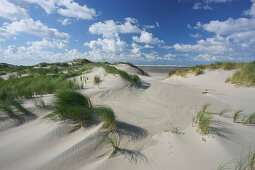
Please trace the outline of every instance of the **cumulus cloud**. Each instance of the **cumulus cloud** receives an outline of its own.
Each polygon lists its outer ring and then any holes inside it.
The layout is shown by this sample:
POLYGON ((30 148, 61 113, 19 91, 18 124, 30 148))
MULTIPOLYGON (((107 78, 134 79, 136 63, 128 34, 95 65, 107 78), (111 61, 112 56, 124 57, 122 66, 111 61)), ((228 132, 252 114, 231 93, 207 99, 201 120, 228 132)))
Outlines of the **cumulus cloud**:
POLYGON ((35 21, 31 18, 27 19, 22 19, 18 21, 15 21, 11 23, 4 23, 2 27, 0 27, 0 38, 1 40, 5 40, 10 37, 10 36, 15 35, 20 32, 23 32, 40 37, 45 38, 51 39, 65 41, 66 43, 69 39, 69 34, 61 32, 54 28, 50 28, 40 22, 39 20, 35 21))
POLYGON ((255 0, 251 0, 252 5, 250 9, 245 11, 246 16, 247 15, 251 15, 249 16, 255 17, 255 0))
POLYGON ((153 33, 145 32, 147 31, 142 31, 140 37, 136 36, 134 36, 132 37, 133 41, 142 43, 153 44, 158 44, 163 43, 163 41, 158 39, 159 38, 154 38, 152 34, 153 33))
POLYGON ((254 51, 255 41, 255 18, 242 18, 234 19, 230 18, 224 21, 214 20, 204 24, 198 23, 196 26, 203 30, 215 34, 211 37, 203 40, 203 39, 198 41, 194 44, 176 44, 171 47, 178 51, 190 53, 193 53, 194 58, 193 59, 197 60, 199 59, 209 61, 211 58, 211 61, 220 60, 224 60, 236 59, 240 60, 244 59, 249 60, 254 59, 255 49, 254 51))
POLYGON ((92 24, 89 28, 89 32, 93 34, 96 34, 101 35, 105 38, 107 38, 118 37, 119 33, 138 33, 142 31, 135 25, 136 21, 135 19, 127 18, 125 20, 125 23, 121 24, 117 23, 112 20, 108 20, 103 22, 99 22, 92 24))
POLYGON ((202 36, 198 33, 194 33, 196 34, 190 34, 190 36, 194 38, 198 38, 202 36))
POLYGON ((43 41, 31 41, 33 42, 28 41, 27 44, 30 46, 26 49, 31 50, 39 50, 53 48, 64 49, 66 46, 66 44, 61 41, 50 41, 46 39, 41 40, 43 41))
POLYGON ((7 0, 1 0, 0 11, 0 17, 6 18, 11 20, 15 20, 23 18, 28 18, 28 14, 27 14, 26 10, 20 7, 15 5, 7 0))
POLYGON ((57 0, 22 0, 25 1, 29 3, 33 3, 37 4, 46 11, 46 13, 50 14, 51 13, 56 9, 56 6, 57 0))
POLYGON ((91 20, 95 15, 96 17, 96 11, 92 8, 88 8, 85 4, 82 6, 72 0, 59 0, 58 3, 59 6, 58 11, 59 14, 68 17, 72 17, 77 18, 91 20), (62 7, 64 7, 65 8, 60 8, 62 7))
POLYGON ((46 13, 50 14, 54 12, 55 11, 59 13, 61 15, 66 17, 73 18, 83 19, 90 20, 97 15, 95 9, 91 8, 89 8, 84 4, 85 5, 81 5, 73 0, 23 0, 29 3, 34 3, 38 5, 45 10, 46 13))
POLYGON ((94 50, 98 50, 110 52, 120 52, 124 51, 125 46, 127 46, 127 45, 123 40, 122 42, 119 38, 113 39, 106 38, 104 39, 98 38, 98 40, 93 40, 89 42, 84 43, 84 45, 94 50))

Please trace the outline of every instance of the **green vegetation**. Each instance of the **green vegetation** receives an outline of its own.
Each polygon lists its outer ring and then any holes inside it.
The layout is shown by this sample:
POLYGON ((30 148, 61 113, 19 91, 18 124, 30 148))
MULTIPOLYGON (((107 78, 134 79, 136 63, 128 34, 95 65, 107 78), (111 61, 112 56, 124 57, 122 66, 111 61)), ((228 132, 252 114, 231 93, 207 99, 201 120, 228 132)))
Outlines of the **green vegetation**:
POLYGON ((217 170, 222 170, 231 169, 227 167, 230 166, 228 165, 234 164, 234 170, 253 170, 255 166, 255 151, 253 152, 249 151, 249 152, 246 156, 242 156, 239 160, 235 161, 231 161, 224 163, 219 166, 217 170))
POLYGON ((33 104, 36 108, 45 108, 46 106, 45 102, 44 101, 41 97, 37 98, 32 98, 31 100, 33 104))
POLYGON ((110 144, 113 149, 113 152, 119 149, 120 144, 120 140, 119 137, 117 137, 116 135, 112 137, 106 136, 104 140, 107 144, 110 144))
POLYGON ((203 73, 203 70, 213 70, 217 69, 230 70, 242 68, 245 64, 246 63, 237 63, 227 62, 223 63, 219 62, 214 63, 209 65, 200 65, 192 66, 186 69, 182 70, 170 71, 169 73, 169 77, 175 75, 183 77, 187 77, 185 76, 189 73, 195 74, 193 75, 197 76, 203 73))
POLYGON ((239 110, 235 112, 233 118, 233 122, 236 123, 240 116, 243 111, 244 110, 239 110))
POLYGON ((251 86, 255 86, 255 62, 251 62, 253 63, 248 63, 246 64, 238 70, 233 74, 232 78, 228 78, 226 81, 236 85, 239 86, 247 86, 247 87, 251 86))
POLYGON ((53 110, 54 110, 53 114, 50 115, 52 116, 56 116, 60 119, 66 120, 64 119, 70 119, 74 121, 79 122, 82 127, 83 125, 83 121, 91 118, 92 106, 89 98, 77 92, 73 91, 60 91, 62 92, 58 92, 55 96, 56 98, 53 104, 53 110))
POLYGON ((94 84, 96 85, 100 84, 100 77, 98 76, 94 76, 94 84))
POLYGON ((104 122, 103 126, 110 132, 113 132, 116 128, 116 120, 113 110, 111 108, 103 106, 98 106, 94 108, 95 111, 99 116, 101 120, 102 121, 104 122))
POLYGON ((55 120, 59 119, 64 120, 68 119, 80 123, 81 127, 87 119, 88 124, 92 118, 92 113, 96 113, 103 123, 103 127, 109 132, 113 132, 116 128, 116 120, 114 112, 111 108, 103 106, 101 106, 93 107, 91 103, 89 98, 77 92, 68 90, 66 91, 62 91, 55 94, 56 99, 55 100, 53 104, 53 109, 54 111, 50 114, 45 117, 55 120))
POLYGON ((184 135, 183 131, 182 133, 178 128, 174 128, 170 131, 174 134, 180 135, 184 135))
POLYGON ((224 109, 220 111, 219 116, 221 116, 225 113, 229 111, 226 109, 224 109))
POLYGON ((255 112, 250 115, 249 116, 246 120, 245 119, 243 123, 244 125, 249 124, 255 124, 255 112))
POLYGON ((211 123, 212 121, 212 117, 208 111, 206 111, 207 107, 211 105, 208 104, 206 104, 202 106, 202 108, 193 119, 193 125, 194 123, 198 125, 198 129, 199 129, 202 135, 205 135, 212 131, 211 123))

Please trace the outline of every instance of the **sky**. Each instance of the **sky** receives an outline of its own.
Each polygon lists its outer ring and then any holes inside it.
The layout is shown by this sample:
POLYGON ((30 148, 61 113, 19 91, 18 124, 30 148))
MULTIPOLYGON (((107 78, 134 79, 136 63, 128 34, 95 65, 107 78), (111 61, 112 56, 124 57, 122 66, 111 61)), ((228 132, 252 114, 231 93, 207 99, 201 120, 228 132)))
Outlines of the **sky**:
POLYGON ((147 65, 184 65, 207 64, 215 62, 249 62, 255 60, 255 0, 0 0, 0 63, 3 62, 19 65, 31 65, 43 62, 63 62, 81 58, 85 58, 93 61, 124 62, 130 62, 134 64, 147 65))

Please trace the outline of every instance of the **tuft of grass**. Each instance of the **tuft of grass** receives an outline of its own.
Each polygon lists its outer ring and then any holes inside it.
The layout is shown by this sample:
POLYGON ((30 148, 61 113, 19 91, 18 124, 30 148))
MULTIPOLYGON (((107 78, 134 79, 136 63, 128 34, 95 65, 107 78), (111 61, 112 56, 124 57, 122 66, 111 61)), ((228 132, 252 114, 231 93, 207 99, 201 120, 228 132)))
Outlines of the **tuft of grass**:
POLYGON ((234 166, 234 170, 253 170, 255 165, 255 150, 254 152, 248 151, 250 152, 246 155, 245 156, 241 156, 241 157, 239 160, 235 161, 235 160, 224 163, 223 163, 219 166, 217 170, 223 170, 230 169, 226 167, 230 165, 231 164, 235 164, 234 166))
POLYGON ((255 112, 250 115, 249 116, 243 123, 244 125, 249 124, 255 124, 255 112))
POLYGON ((248 63, 243 65, 240 70, 235 71, 235 72, 232 77, 231 82, 232 84, 236 84, 238 86, 247 86, 247 87, 251 86, 255 86, 255 62, 251 62, 253 63, 248 63))
POLYGON ((226 109, 224 109, 220 111, 219 116, 221 116, 225 113, 229 111, 226 109))
POLYGON ((33 104, 36 108, 45 108, 46 106, 45 102, 44 101, 41 97, 37 98, 32 98, 31 100, 33 104))
POLYGON ((52 116, 55 115, 59 118, 62 119, 70 119, 79 122, 81 125, 82 127, 82 124, 85 119, 89 119, 91 118, 92 106, 89 98, 77 92, 67 90, 69 91, 64 91, 58 92, 55 96, 56 98, 53 105, 53 109, 54 111, 52 116))
POLYGON ((193 118, 193 124, 198 124, 198 128, 203 136, 204 135, 205 135, 212 131, 211 123, 212 121, 212 117, 209 112, 206 111, 208 106, 211 104, 206 104, 202 106, 201 110, 197 113, 196 117, 193 118))
POLYGON ((232 81, 232 79, 233 78, 229 77, 225 80, 225 83, 228 83, 232 81))
POLYGON ((183 131, 182 133, 178 128, 174 128, 170 131, 174 134, 180 135, 184 135, 183 131))
POLYGON ((117 137, 116 135, 112 137, 106 136, 104 140, 107 144, 111 144, 109 145, 113 148, 113 152, 119 149, 120 144, 120 140, 119 137, 117 137))
POLYGON ((197 76, 203 73, 203 71, 199 68, 195 68, 194 73, 195 76, 197 76))
POLYGON ((236 123, 238 119, 243 111, 244 110, 239 110, 235 112, 233 118, 233 122, 236 123))
POLYGON ((103 126, 110 132, 113 132, 116 128, 116 118, 114 112, 111 108, 104 106, 98 106, 94 108, 95 112, 99 115, 100 119, 104 122, 103 126))
POLYGON ((100 84, 100 77, 98 76, 94 76, 94 84, 96 85, 100 84))

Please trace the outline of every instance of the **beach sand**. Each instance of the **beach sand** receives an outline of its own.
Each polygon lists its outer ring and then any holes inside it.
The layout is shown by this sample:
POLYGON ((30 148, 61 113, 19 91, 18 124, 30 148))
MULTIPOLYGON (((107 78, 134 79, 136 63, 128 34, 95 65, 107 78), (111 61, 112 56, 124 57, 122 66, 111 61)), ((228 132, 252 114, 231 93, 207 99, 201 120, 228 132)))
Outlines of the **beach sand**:
MULTIPOLYGON (((206 71, 200 76, 189 75, 185 78, 176 77, 167 78, 164 73, 155 76, 149 72, 150 76, 139 75, 142 81, 141 87, 132 86, 117 75, 109 75, 102 70, 96 68, 87 75, 88 79, 85 89, 78 91, 91 97, 92 103, 110 106, 116 114, 120 148, 116 153, 112 155, 112 148, 106 143, 102 141, 104 131, 101 124, 96 124, 90 127, 74 131, 75 127, 67 122, 54 122, 41 118, 51 112, 47 110, 41 110, 34 108, 30 101, 24 101, 24 106, 37 115, 35 119, 28 121, 19 126, 12 120, 0 121, 0 169, 20 170, 39 169, 61 170, 65 169, 96 170, 186 170, 216 170, 221 163, 240 158, 241 154, 245 154, 250 150, 255 150, 255 126, 246 126, 240 123, 233 123, 233 115, 236 110, 242 108, 245 113, 253 113, 255 109, 255 88, 234 87, 234 85, 225 83, 225 79, 232 75, 233 71, 206 71), (212 112, 214 132, 203 136, 197 132, 197 127, 192 127, 192 119, 203 105, 209 103, 208 111, 212 112), (99 86, 93 86, 92 79, 97 74, 102 81, 99 86), (183 134, 178 135, 171 132, 172 128, 178 128, 183 134), (228 112, 221 116, 216 113, 228 108, 228 112), (206 95, 201 93, 207 89, 206 95), (2 128, 8 124, 8 128, 2 128)), ((116 67, 137 75, 137 70, 125 64, 116 67)), ((53 101, 53 95, 44 95, 44 100, 49 104, 53 101)))

